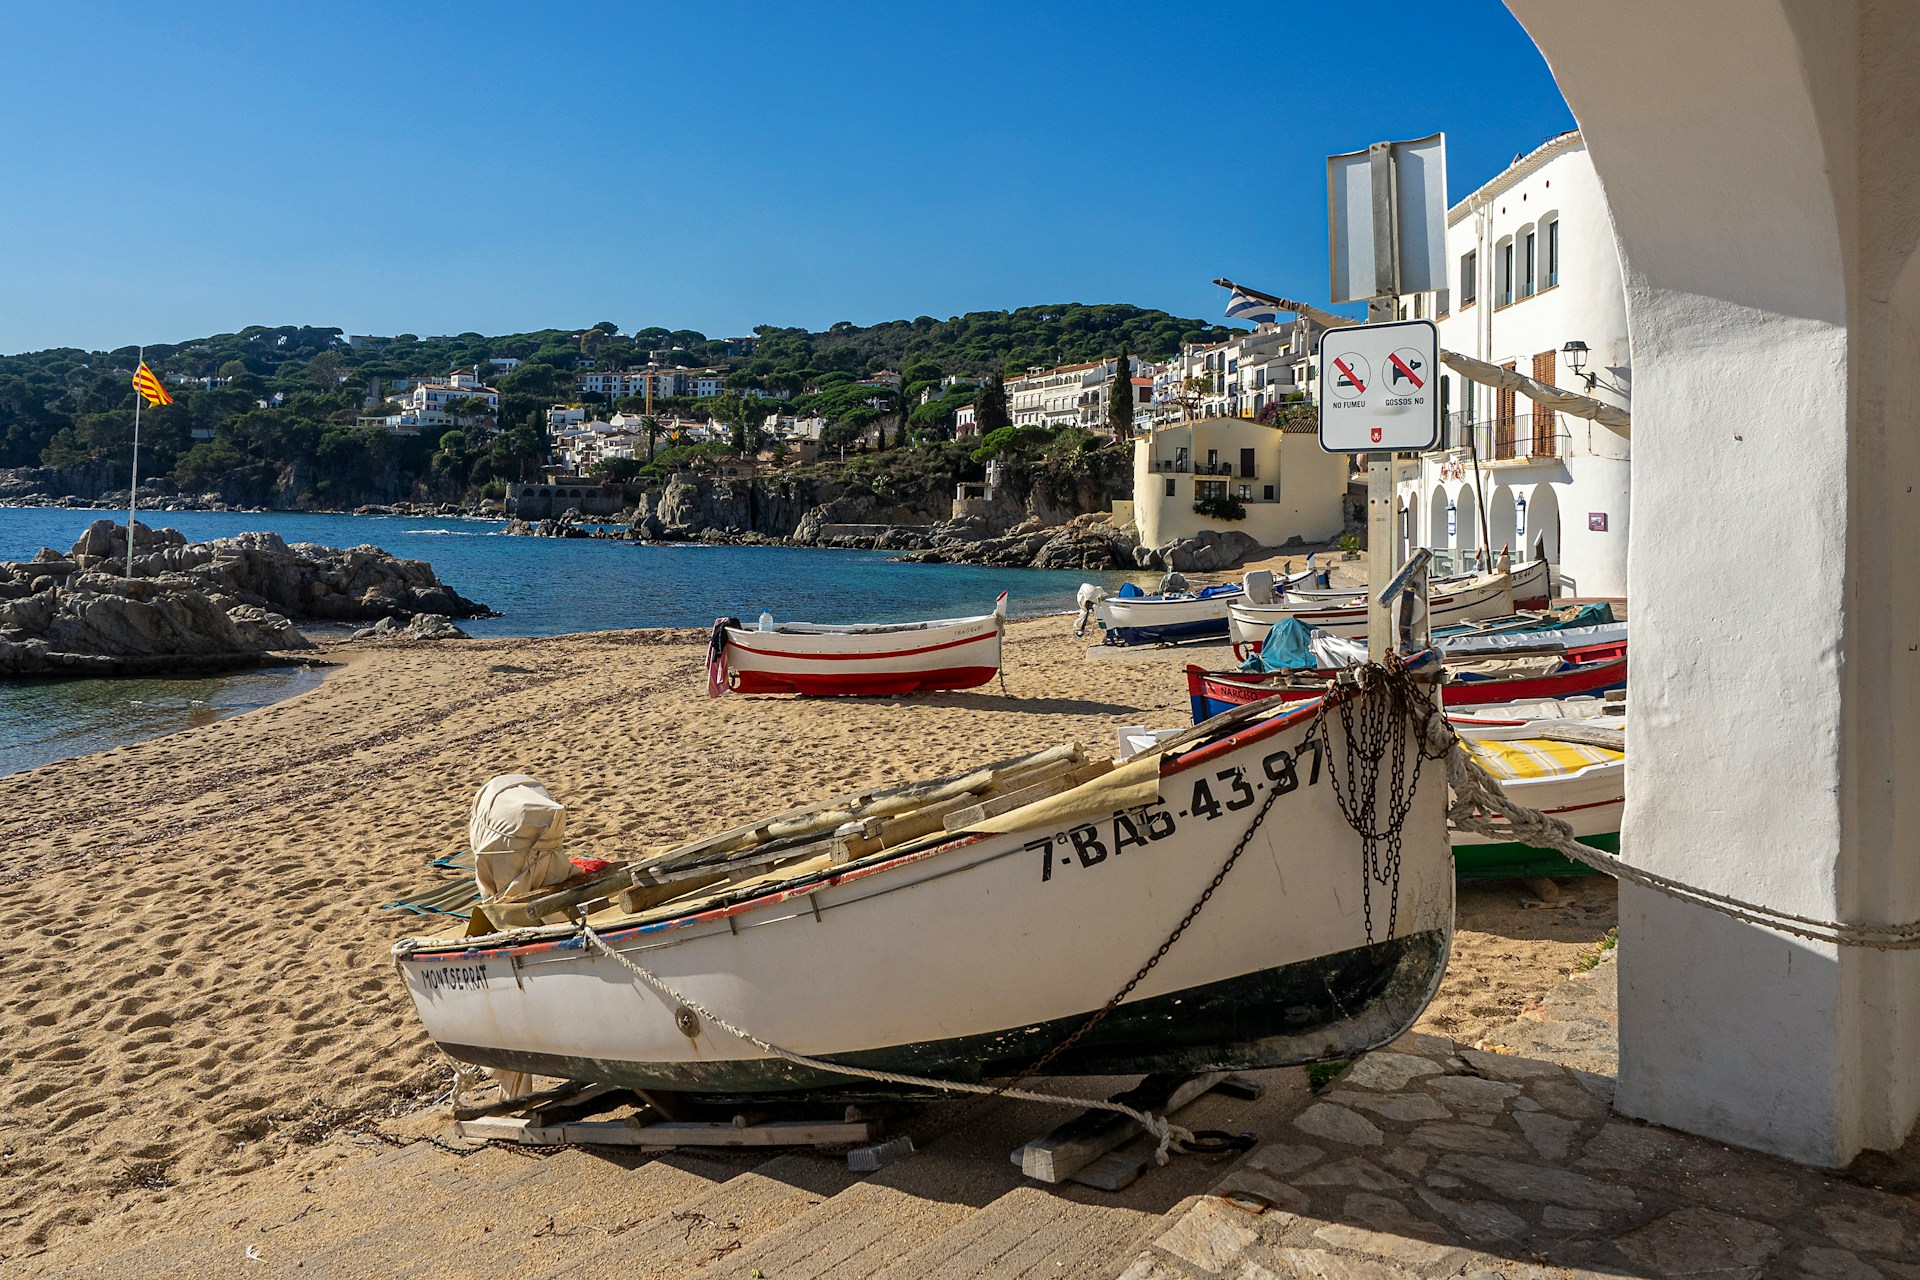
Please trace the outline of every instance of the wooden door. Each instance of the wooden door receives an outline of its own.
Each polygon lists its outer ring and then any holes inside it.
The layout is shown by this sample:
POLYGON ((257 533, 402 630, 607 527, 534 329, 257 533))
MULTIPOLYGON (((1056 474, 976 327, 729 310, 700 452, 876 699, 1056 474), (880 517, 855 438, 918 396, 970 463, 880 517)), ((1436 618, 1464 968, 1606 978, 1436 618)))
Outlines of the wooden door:
POLYGON ((1250 479, 1256 476, 1256 450, 1252 448, 1240 448, 1240 477, 1250 479))
MULTIPOLYGON (((1537 458, 1556 456, 1557 416, 1553 410, 1535 404, 1532 416, 1532 437, 1530 455, 1537 458)), ((1547 351, 1533 356, 1533 376, 1535 380, 1555 386, 1557 352, 1547 351)))

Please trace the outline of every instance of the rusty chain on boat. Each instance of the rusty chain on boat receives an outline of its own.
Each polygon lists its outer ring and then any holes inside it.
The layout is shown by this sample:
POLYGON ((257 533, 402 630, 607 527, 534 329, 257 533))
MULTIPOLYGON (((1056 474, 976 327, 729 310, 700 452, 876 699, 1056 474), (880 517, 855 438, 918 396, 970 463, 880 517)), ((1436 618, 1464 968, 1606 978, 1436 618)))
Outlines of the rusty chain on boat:
POLYGON ((1390 652, 1382 663, 1353 667, 1351 687, 1376 696, 1339 695, 1340 684, 1322 698, 1308 737, 1319 742, 1337 805, 1362 842, 1362 911, 1367 946, 1374 947, 1373 886, 1379 883, 1389 894, 1386 942, 1395 937, 1404 830, 1425 761, 1445 759, 1446 748, 1429 751, 1427 726, 1437 714, 1434 697, 1416 682, 1399 653, 1390 652), (1328 733, 1329 710, 1338 712, 1345 740, 1345 777, 1336 769, 1328 733), (1382 762, 1388 773, 1385 823, 1378 826, 1382 762), (1410 773, 1408 768, 1409 738, 1413 747, 1410 773), (1355 702, 1365 703, 1356 715, 1355 702))

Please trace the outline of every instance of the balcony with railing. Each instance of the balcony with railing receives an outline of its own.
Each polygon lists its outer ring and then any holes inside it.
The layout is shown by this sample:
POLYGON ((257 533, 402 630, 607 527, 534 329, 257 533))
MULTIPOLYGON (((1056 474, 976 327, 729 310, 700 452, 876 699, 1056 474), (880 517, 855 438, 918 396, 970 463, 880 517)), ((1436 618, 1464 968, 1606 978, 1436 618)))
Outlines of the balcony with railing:
POLYGON ((1471 446, 1483 464, 1518 463, 1565 459, 1568 455, 1571 437, 1563 415, 1551 411, 1500 416, 1475 422, 1462 412, 1448 415, 1443 443, 1448 447, 1465 449, 1471 446))
POLYGON ((1172 459, 1158 458, 1149 460, 1149 471, 1157 474, 1168 473, 1249 480, 1258 479, 1258 468, 1243 469, 1241 465, 1228 461, 1201 461, 1177 457, 1172 459))

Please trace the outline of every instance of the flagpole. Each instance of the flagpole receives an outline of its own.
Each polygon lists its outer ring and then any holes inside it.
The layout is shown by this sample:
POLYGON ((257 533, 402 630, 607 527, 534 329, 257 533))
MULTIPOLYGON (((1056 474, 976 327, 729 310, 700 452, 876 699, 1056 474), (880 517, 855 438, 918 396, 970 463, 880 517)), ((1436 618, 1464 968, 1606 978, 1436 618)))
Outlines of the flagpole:
MULTIPOLYGON (((135 511, 137 506, 138 456, 141 409, 146 396, 136 389, 136 407, 133 438, 133 451, 131 471, 129 503, 127 563, 125 576, 131 578, 133 574, 135 511)), ((139 348, 137 368, 144 365, 144 345, 139 348)))

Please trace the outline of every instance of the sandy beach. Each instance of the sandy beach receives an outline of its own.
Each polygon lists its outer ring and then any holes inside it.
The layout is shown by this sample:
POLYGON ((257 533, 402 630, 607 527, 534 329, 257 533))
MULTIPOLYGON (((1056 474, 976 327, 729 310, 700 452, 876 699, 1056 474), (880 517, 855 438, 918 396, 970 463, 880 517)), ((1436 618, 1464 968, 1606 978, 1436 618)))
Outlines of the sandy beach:
MULTIPOLYGON (((240 1175, 288 1162, 338 1131, 416 1111, 446 1088, 447 1062, 425 1041, 387 959, 390 943, 417 928, 414 918, 378 906, 443 878, 427 862, 461 849, 472 795, 494 773, 532 772, 569 806, 569 852, 617 860, 823 794, 925 776, 1071 739, 1109 751, 1117 725, 1185 723, 1184 649, 1090 661, 1068 618, 1055 616, 1010 625, 1006 687, 918 698, 830 701, 704 696, 702 633, 636 631, 406 647, 336 646, 328 655, 343 662, 316 691, 240 717, 6 778, 0 921, 11 948, 0 1006, 0 1265, 80 1233, 126 1246, 112 1229, 203 1209, 240 1175)), ((1614 922, 1612 883, 1592 878, 1570 885, 1561 909, 1523 910, 1523 887, 1503 882, 1461 891, 1459 933, 1446 985, 1421 1025, 1469 1043, 1555 986, 1614 922)))

